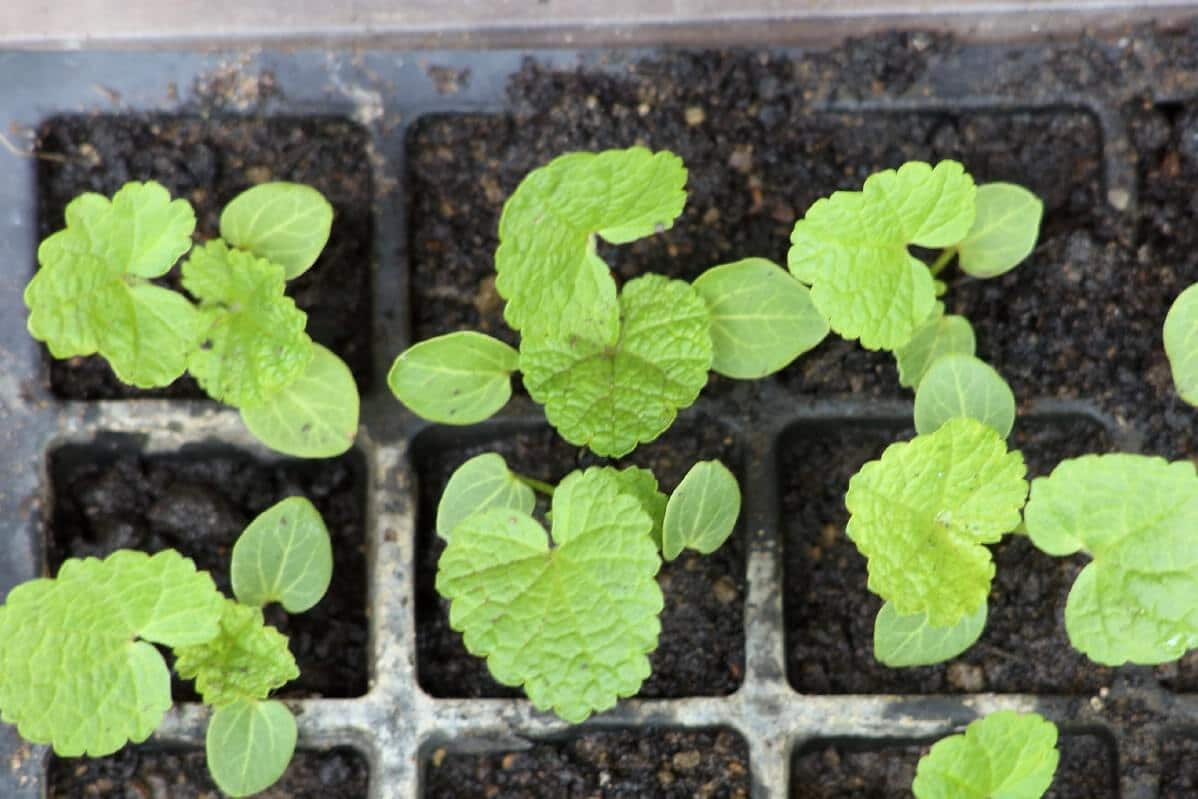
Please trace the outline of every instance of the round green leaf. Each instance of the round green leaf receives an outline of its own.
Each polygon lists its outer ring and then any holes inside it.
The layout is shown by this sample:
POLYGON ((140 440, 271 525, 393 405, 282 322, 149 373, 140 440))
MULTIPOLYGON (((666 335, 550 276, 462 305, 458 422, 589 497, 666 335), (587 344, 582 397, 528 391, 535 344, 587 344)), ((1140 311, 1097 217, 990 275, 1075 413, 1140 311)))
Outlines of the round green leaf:
POLYGON ((471 331, 460 331, 429 339, 412 346, 398 357, 388 375, 388 383, 395 396, 417 415, 434 422, 458 425, 468 425, 483 421, 499 411, 511 397, 511 374, 517 370, 519 358, 517 351, 498 339, 471 331))
POLYGON ((265 405, 241 409, 242 420, 254 435, 273 450, 293 456, 312 458, 332 457, 343 453, 351 447, 357 432, 359 417, 359 396, 352 373, 340 358, 322 346, 313 343, 313 356, 306 370, 294 381, 271 398, 265 405))
POLYGON ((937 303, 935 311, 930 319, 914 333, 909 343, 894 351, 901 385, 908 388, 917 388, 931 364, 945 355, 954 354, 975 355, 975 339, 973 330, 968 320, 961 316, 944 314, 943 303, 937 303))
POLYGON ((1035 713, 1019 714, 1012 711, 1000 711, 970 723, 964 733, 942 739, 933 746, 928 754, 920 759, 912 788, 916 799, 1040 799, 1051 785, 1060 757, 1057 747, 1058 732, 1056 726, 1035 713))
POLYGON ((721 462, 713 460, 697 462, 690 470, 669 498, 663 522, 662 551, 666 560, 673 560, 686 547, 707 555, 719 548, 733 531, 740 511, 741 499, 739 486, 735 477, 721 462))
POLYGON ((1019 185, 1007 183, 992 183, 979 186, 975 194, 976 216, 968 235, 958 244, 958 256, 961 270, 977 278, 990 278, 1003 274, 1016 266, 1030 254, 1035 246, 1043 213, 1043 203, 1036 195, 1019 185))
POLYGON ((455 470, 447 483, 438 505, 436 520, 436 533, 448 542, 453 530, 470 515, 492 508, 507 508, 531 515, 535 506, 535 496, 532 489, 513 475, 502 456, 496 453, 484 453, 468 460, 455 470))
POLYGON ((1013 426, 1016 412, 1013 393, 1003 378, 990 366, 977 358, 967 355, 948 355, 940 358, 929 367, 917 389, 914 407, 915 429, 921 434, 933 432, 950 419, 958 417, 970 417, 988 425, 1004 437, 1008 436, 1013 426))
POLYGON ((734 263, 712 267, 693 282, 694 289, 706 302, 711 315, 711 332, 713 347, 713 370, 729 377, 741 379, 756 379, 780 370, 800 355, 818 345, 828 333, 828 323, 811 302, 810 290, 772 262, 761 258, 749 258, 734 263))
POLYGON ((289 613, 301 613, 311 608, 324 596, 331 579, 333 564, 331 543, 327 529, 319 512, 310 501, 302 497, 291 497, 276 504, 258 516, 240 536, 233 549, 231 568, 232 588, 239 601, 250 605, 263 606, 273 601, 279 601, 289 613))
POLYGON ((219 788, 232 797, 248 796, 269 788, 282 776, 293 756, 297 737, 297 726, 294 718, 286 706, 277 701, 242 701, 216 708, 210 720, 206 736, 206 756, 210 773, 219 788))
POLYGON ((893 668, 936 664, 953 658, 965 651, 977 641, 984 629, 988 613, 988 604, 984 602, 977 611, 964 617, 956 624, 945 627, 932 626, 926 613, 901 615, 890 602, 886 602, 876 617, 874 631, 874 644, 875 658, 893 668))
POLYGON ((1191 405, 1198 405, 1198 283, 1186 289, 1176 298, 1165 319, 1163 331, 1164 346, 1178 394, 1191 405))
POLYGON ((319 191, 307 185, 283 182, 273 182, 259 185, 242 192, 225 207, 220 218, 221 237, 231 244, 283 267, 289 280, 300 276, 315 263, 329 238, 333 216, 333 208, 319 191))

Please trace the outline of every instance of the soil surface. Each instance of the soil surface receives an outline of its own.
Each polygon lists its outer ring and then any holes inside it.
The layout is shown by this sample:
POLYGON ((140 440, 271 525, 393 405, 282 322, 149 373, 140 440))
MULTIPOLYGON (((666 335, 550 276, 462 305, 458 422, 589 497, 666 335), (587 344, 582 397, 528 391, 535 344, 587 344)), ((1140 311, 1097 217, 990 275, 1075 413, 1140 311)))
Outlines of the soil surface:
MULTIPOLYGON (((909 799, 918 761, 932 746, 930 742, 926 744, 898 745, 880 749, 863 748, 860 744, 818 744, 800 751, 794 759, 790 799, 909 799)), ((1116 756, 1114 745, 1106 739, 1090 735, 1062 735, 1059 739, 1061 758, 1051 787, 1044 799, 1117 799, 1116 756)))
MULTIPOLYGON (((48 536, 47 561, 52 574, 67 557, 103 556, 125 547, 152 553, 172 547, 212 574, 219 589, 232 597, 229 575, 231 548, 247 524, 268 507, 291 495, 309 498, 323 516, 333 542, 334 576, 328 594, 310 611, 292 616, 275 603, 264 609, 267 621, 287 636, 302 676, 278 692, 282 697, 356 697, 366 693, 368 680, 367 647, 364 466, 355 454, 333 460, 261 462, 237 450, 188 448, 171 455, 143 455, 122 447, 112 451, 83 445, 57 449, 51 457, 54 504, 48 536)), ((174 679, 173 692, 176 701, 195 701, 191 683, 174 679)))
MULTIPOLYGON (((515 472, 555 484, 572 470, 598 463, 596 457, 565 442, 551 429, 540 428, 504 438, 456 444, 441 438, 417 442, 415 464, 421 487, 417 526, 417 666, 421 687, 436 697, 506 697, 523 695, 517 690, 500 685, 491 678, 484 660, 467 653, 460 634, 449 627, 449 603, 434 591, 437 563, 445 545, 435 534, 434 525, 438 500, 451 473, 472 456, 489 451, 499 452, 515 472)), ((665 598, 659 647, 650 657, 653 674, 641 685, 640 697, 670 697, 729 694, 739 686, 743 675, 744 643, 745 544, 743 526, 718 550, 709 557, 686 551, 673 562, 664 563, 657 577, 665 598)), ((691 416, 655 442, 641 447, 616 465, 638 465, 652 470, 662 491, 671 492, 696 461, 717 458, 735 472, 740 472, 741 456, 732 434, 715 421, 691 416)), ((541 500, 540 514, 549 507, 541 500)))
POLYGON ((1160 799, 1186 799, 1198 795, 1198 739, 1174 733, 1166 736, 1162 742, 1160 799))
POLYGON ((455 754, 438 748, 425 765, 425 799, 645 799, 748 799, 750 788, 747 744, 731 731, 646 730, 591 732, 559 742, 538 742, 526 751, 484 755, 455 754))
MULTIPOLYGON (((134 746, 102 759, 60 759, 53 756, 50 761, 48 795, 52 799, 217 799, 222 796, 209 775, 203 751, 159 750, 134 746)), ((369 787, 369 768, 366 759, 351 749, 338 749, 325 752, 301 750, 297 752, 281 779, 270 788, 253 796, 259 799, 364 799, 369 787)))
MULTIPOLYGON (((219 215, 224 206, 241 191, 268 180, 306 183, 321 191, 336 209, 329 243, 313 268, 289 284, 287 293, 308 316, 308 333, 347 361, 361 389, 368 388, 371 366, 373 192, 366 131, 345 119, 317 117, 291 118, 198 117, 155 115, 100 115, 53 117, 39 128, 37 152, 62 158, 38 160, 39 234, 42 238, 64 227, 64 208, 75 196, 88 190, 110 196, 129 180, 154 180, 193 205, 197 216, 196 241, 205 241, 219 235, 219 215)), ((187 375, 165 389, 142 392, 120 383, 100 356, 55 361, 48 356, 52 391, 66 399, 98 399, 153 396, 204 397, 202 390, 187 375)), ((180 272, 177 266, 163 283, 178 290, 180 272)))

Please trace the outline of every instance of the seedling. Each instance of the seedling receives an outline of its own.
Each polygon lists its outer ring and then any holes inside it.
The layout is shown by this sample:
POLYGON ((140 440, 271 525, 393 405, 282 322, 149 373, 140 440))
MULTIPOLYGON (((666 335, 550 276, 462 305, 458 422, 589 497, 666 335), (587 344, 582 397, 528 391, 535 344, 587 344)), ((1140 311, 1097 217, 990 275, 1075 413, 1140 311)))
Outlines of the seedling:
POLYGON ((1050 787, 1061 756, 1057 747, 1058 732, 1055 725, 1035 713, 1019 714, 1012 711, 998 711, 970 723, 964 733, 939 740, 919 762, 912 788, 916 799, 1040 799, 1050 787))
POLYGON ((264 622, 261 606, 276 600, 292 613, 308 609, 322 597, 331 579, 332 557, 328 533, 317 510, 304 498, 289 498, 269 509, 249 524, 232 551, 232 580, 236 601, 223 597, 208 574, 197 570, 193 562, 172 549, 152 555, 123 549, 104 558, 67 559, 56 577, 36 579, 15 587, 0 608, 0 715, 31 743, 50 744, 60 757, 106 756, 130 742, 141 743, 158 727, 171 704, 169 670, 157 646, 171 648, 179 676, 193 680, 205 703, 213 708, 205 742, 209 769, 219 788, 231 796, 246 796, 268 788, 283 774, 294 752, 297 724, 286 706, 268 696, 299 674, 286 637, 264 622))
POLYGON ((226 206, 220 218, 221 238, 192 249, 195 218, 191 206, 156 183, 127 183, 110 200, 93 192, 80 195, 66 207, 66 228, 45 239, 37 251, 40 268, 25 291, 29 330, 57 359, 100 353, 120 380, 140 388, 163 387, 189 371, 210 396, 240 409, 243 420, 252 433, 274 450, 303 457, 327 457, 347 451, 357 431, 359 398, 351 373, 339 358, 311 340, 305 331, 306 317, 284 293, 285 282, 302 274, 316 261, 328 238, 334 211, 321 194, 308 186, 286 183, 263 184, 243 192, 226 206), (182 294, 149 281, 164 277, 188 250, 192 253, 182 267, 182 286, 199 301, 198 308, 182 294))
POLYGON ((636 147, 599 153, 569 153, 528 174, 505 204, 499 227, 496 289, 506 301, 505 319, 521 336, 519 350, 476 332, 455 332, 418 343, 397 358, 388 383, 401 402, 424 419, 447 424, 474 424, 498 412, 510 400, 510 376, 519 370, 531 398, 545 406, 547 418, 566 440, 606 456, 619 457, 666 431, 680 409, 693 404, 712 370, 732 378, 751 379, 777 371, 824 339, 829 327, 812 304, 807 289, 770 261, 754 258, 714 267, 691 284, 653 274, 637 277, 620 288, 596 250, 597 237, 615 245, 630 242, 671 227, 685 204, 686 169, 676 155, 636 147))
POLYGON ((435 527, 447 545, 438 565, 436 591, 451 601, 450 620, 472 654, 486 658, 489 670, 500 684, 523 687, 534 705, 575 724, 614 705, 618 698, 634 695, 650 673, 648 654, 657 647, 663 598, 655 577, 663 557, 672 561, 685 547, 706 554, 718 548, 733 531, 740 507, 740 493, 734 476, 716 460, 696 464, 668 499, 651 473, 641 468, 594 467, 568 474, 556 488, 512 473, 499 455, 490 452, 467 461, 452 474, 439 504, 435 527), (551 496, 551 534, 534 518, 535 488, 551 496))

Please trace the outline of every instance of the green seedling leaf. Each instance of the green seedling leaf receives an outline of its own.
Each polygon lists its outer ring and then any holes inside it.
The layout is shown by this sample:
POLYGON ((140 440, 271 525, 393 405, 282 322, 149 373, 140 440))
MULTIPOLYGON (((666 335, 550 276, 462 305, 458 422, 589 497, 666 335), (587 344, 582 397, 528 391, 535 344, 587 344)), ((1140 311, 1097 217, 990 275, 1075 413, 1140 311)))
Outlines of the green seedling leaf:
POLYGON ((1089 455, 1061 462, 1049 477, 1035 479, 1026 512, 1026 527, 1033 544, 1050 555, 1067 556, 1083 550, 1094 558, 1076 579, 1066 603, 1065 624, 1072 644, 1094 661, 1115 667, 1124 663, 1155 664, 1174 660, 1198 645, 1198 552, 1192 544, 1198 521, 1198 476, 1191 462, 1168 463, 1161 458, 1127 454, 1089 455))
POLYGON ((194 250, 182 269, 184 288, 198 298, 205 331, 201 344, 188 358, 188 370, 212 398, 240 408, 262 407, 301 375, 312 359, 313 343, 305 331, 307 317, 286 294, 283 267, 243 251, 229 249, 222 240, 214 240, 194 250))
POLYGON ((1198 283, 1183 291, 1173 303, 1165 319, 1163 331, 1164 346, 1178 394, 1189 404, 1198 406, 1198 283))
POLYGON ((263 406, 241 409, 242 421, 255 436, 276 451, 297 457, 314 458, 332 457, 346 452, 352 445, 358 429, 360 399, 352 373, 341 359, 321 345, 313 343, 313 358, 303 373, 295 380, 276 394, 263 406))
POLYGON ((630 452, 637 444, 653 440, 673 422, 678 409, 692 404, 705 384, 713 353, 706 305, 689 284, 657 275, 645 275, 625 283, 620 299, 621 319, 618 340, 612 343, 595 336, 595 328, 583 324, 561 336, 525 335, 521 343, 520 366, 530 396, 545 407, 548 420, 568 442, 580 446, 588 446, 599 455, 618 457, 630 452))
POLYGON ((1036 195, 1019 185, 1007 183, 991 183, 978 186, 975 197, 976 217, 968 235, 958 244, 958 258, 962 271, 977 278, 991 278, 1011 270, 1031 254, 1035 246, 1043 213, 1043 203, 1036 195))
POLYGON ((958 162, 944 160, 934 167, 922 162, 908 162, 898 169, 876 173, 867 179, 862 192, 835 192, 831 197, 817 200, 793 229, 788 260, 790 271, 802 282, 812 287, 811 299, 836 332, 849 340, 858 338, 866 349, 895 349, 908 343, 917 329, 931 314, 936 296, 928 267, 909 253, 908 245, 940 249, 957 243, 969 232, 974 220, 974 182, 958 162))
POLYGON ((899 615, 926 614, 930 625, 950 628, 985 605, 995 568, 986 544, 998 542, 1004 534, 1016 528, 1027 493, 1024 461, 1019 451, 1008 452, 1003 438, 991 428, 971 418, 951 419, 935 432, 889 446, 880 459, 866 464, 851 479, 845 503, 851 515, 845 532, 868 560, 868 588, 892 604, 899 615))
POLYGON ((883 606, 876 617, 874 631, 874 655, 879 661, 892 668, 931 665, 952 659, 972 646, 983 633, 988 613, 988 605, 984 602, 977 611, 962 618, 957 624, 946 627, 934 627, 929 623, 927 614, 921 613, 906 615, 900 615, 888 601, 883 606))
POLYGON ((991 427, 1005 438, 1009 435, 1015 420, 1015 400, 1012 391, 998 372, 984 362, 970 355, 947 355, 938 359, 929 367, 916 392, 914 407, 914 419, 917 433, 932 433, 950 419, 961 417, 973 418, 991 427))
POLYGON ((306 611, 318 603, 328 589, 332 577, 333 559, 330 537, 322 517, 310 501, 302 497, 291 497, 276 504, 258 516, 244 531, 232 549, 231 578, 234 594, 241 603, 260 607, 272 602, 280 602, 288 612, 294 614, 306 611))
POLYGON ((712 370, 729 377, 743 379, 761 378, 782 369, 800 355, 818 345, 828 334, 828 322, 815 308, 808 289, 770 261, 757 257, 708 269, 692 285, 706 303, 711 316, 711 334, 713 346, 712 370))
POLYGON ((409 348, 396 359, 388 376, 388 383, 395 396, 417 415, 434 422, 458 425, 469 425, 483 421, 501 410, 511 397, 511 375, 519 366, 519 353, 502 341, 474 331, 460 331, 425 340, 409 348))
POLYGON ((464 634, 465 645, 472 654, 485 657, 492 675, 502 684, 523 687, 536 708, 550 709, 572 724, 613 706, 618 698, 634 694, 651 671, 647 654, 657 647, 663 597, 654 577, 661 563, 649 532, 653 523, 636 498, 623 492, 620 478, 603 468, 570 473, 556 488, 552 503, 552 546, 540 524, 526 514, 510 509, 492 508, 473 515, 457 526, 439 562, 436 591, 451 601, 450 625, 464 634))
POLYGON ((916 330, 909 343, 894 351, 898 368, 900 385, 909 388, 917 388, 931 365, 940 358, 947 355, 966 355, 971 356, 975 354, 975 337, 972 327, 965 317, 954 315, 945 315, 943 303, 937 302, 931 318, 916 330))
POLYGON ((1040 799, 1051 785, 1059 760, 1057 745, 1058 732, 1055 725, 1035 713, 1019 714, 1012 711, 999 711, 970 723, 964 733, 941 739, 919 762, 913 788, 916 799, 1040 799))
POLYGON ((690 470, 669 498, 663 522, 662 551, 666 560, 674 560, 685 547, 703 554, 710 554, 720 547, 733 532, 740 511, 741 501, 740 489, 735 476, 718 460, 697 462, 690 470))
POLYGON ((603 467, 604 471, 608 472, 615 476, 619 482, 621 492, 637 499, 645 513, 650 517, 652 524, 650 536, 659 550, 662 542, 664 520, 668 504, 668 497, 658 489, 658 481, 651 471, 639 467, 631 466, 620 470, 609 467, 603 467))
POLYGON ((298 677, 299 672, 288 646, 288 639, 271 626, 265 624, 260 608, 224 599, 217 636, 201 643, 175 647, 177 673, 184 679, 194 679, 197 691, 205 703, 219 707, 243 700, 264 699, 275 689, 298 677))
POLYGON ((463 520, 476 513, 492 508, 502 508, 514 510, 526 515, 532 515, 536 502, 534 491, 511 472, 502 456, 496 453, 484 453, 468 460, 456 469, 448 481, 438 504, 436 523, 437 534, 446 541, 450 540, 453 531, 463 520))
POLYGON ((309 269, 316 261, 328 241, 333 219, 333 208, 319 191, 307 185, 283 182, 270 182, 253 187, 236 196, 223 210, 220 219, 221 238, 238 248, 283 267, 287 281, 294 279, 309 269))
POLYGON ((104 559, 66 560, 55 579, 36 579, 12 589, 0 611, 0 711, 5 721, 17 724, 22 738, 33 743, 52 744, 56 753, 65 757, 109 755, 130 741, 143 742, 158 725, 171 703, 169 671, 152 642, 172 647, 198 644, 216 635, 224 601, 207 572, 198 572, 192 562, 170 549, 151 556, 140 552, 119 551, 104 559))
POLYGON ((220 790, 232 797, 245 797, 262 791, 274 784, 284 773, 293 756, 297 737, 297 726, 294 718, 286 706, 277 701, 256 701, 242 700, 216 709, 210 720, 206 737, 206 754, 209 771, 220 790))
POLYGON ((500 244, 496 254, 496 289, 507 302, 505 318, 514 329, 521 330, 532 323, 550 335, 567 307, 591 309, 597 337, 612 341, 619 316, 615 284, 606 265, 593 251, 596 234, 612 244, 627 243, 670 227, 685 205, 686 170, 680 158, 668 152, 653 153, 641 147, 597 153, 569 153, 528 174, 505 204, 499 227, 500 244))
POLYGON ((183 374, 188 352, 194 347, 201 331, 197 311, 183 296, 145 282, 165 274, 190 247, 196 218, 186 200, 171 200, 167 191, 157 183, 128 183, 109 200, 101 195, 88 193, 75 198, 66 208, 67 227, 44 240, 38 250, 40 268, 25 290, 24 299, 29 310, 28 329, 33 338, 45 342, 55 359, 99 353, 106 359, 119 379, 140 388, 164 387, 183 374))

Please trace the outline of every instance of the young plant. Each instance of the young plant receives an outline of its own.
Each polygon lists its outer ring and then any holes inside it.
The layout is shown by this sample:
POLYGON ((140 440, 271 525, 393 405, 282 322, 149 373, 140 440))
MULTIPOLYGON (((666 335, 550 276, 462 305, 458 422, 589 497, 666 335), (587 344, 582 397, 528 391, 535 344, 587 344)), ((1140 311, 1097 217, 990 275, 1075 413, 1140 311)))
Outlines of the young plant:
POLYGON ((37 250, 40 268, 25 290, 29 330, 57 359, 97 354, 105 358, 119 379, 141 389, 166 386, 188 371, 212 398, 237 407, 249 430, 273 450, 303 457, 327 457, 347 451, 357 433, 359 398, 352 376, 342 360, 310 339, 305 331, 306 317, 284 293, 285 283, 311 268, 328 240, 334 210, 317 190, 298 184, 268 183, 247 190, 228 203, 220 217, 221 238, 192 249, 195 214, 185 199, 172 200, 161 184, 130 182, 109 199, 94 193, 81 194, 66 207, 66 228, 49 236, 37 250), (198 307, 182 294, 150 282, 165 276, 186 252, 192 252, 182 268, 182 286, 199 301, 198 307))
POLYGON ((998 711, 970 723, 963 734, 952 735, 939 741, 920 759, 912 789, 916 799, 1040 799, 1050 787, 1061 756, 1057 747, 1058 732, 1055 725, 1035 713, 1019 714, 1012 711, 998 711))
POLYGON ((740 509, 740 492, 734 476, 717 460, 697 463, 669 498, 659 490, 653 474, 641 468, 594 467, 568 474, 556 488, 513 474, 499 455, 490 452, 467 461, 453 473, 439 503, 435 529, 447 543, 438 565, 436 590, 450 601, 450 622, 472 654, 486 658, 490 673, 502 684, 523 687, 533 704, 575 724, 635 693, 650 673, 649 655, 657 646, 663 597, 655 578, 663 557, 672 561, 685 547, 706 554, 718 548, 733 531, 740 509), (535 488, 551 495, 551 533, 534 518, 535 488))
POLYGON ((671 227, 685 204, 686 169, 676 155, 635 147, 598 153, 569 153, 528 174, 505 204, 499 227, 496 289, 506 301, 505 319, 521 336, 519 350, 476 332, 455 332, 418 343, 399 356, 387 379, 395 395, 412 411, 429 420, 449 424, 474 424, 496 413, 510 400, 510 376, 519 370, 531 398, 545 406, 547 418, 566 440, 605 456, 619 457, 666 431, 680 409, 693 404, 712 369, 729 377, 748 379, 769 375, 819 343, 829 330, 803 286, 770 261, 754 258, 711 268, 692 284, 652 274, 634 278, 620 288, 596 250, 597 237, 615 245, 630 242, 671 227))
POLYGON ((265 511, 248 526, 232 550, 232 580, 236 601, 223 597, 210 577, 174 549, 152 555, 123 549, 104 558, 67 559, 56 577, 36 579, 15 587, 0 608, 0 715, 31 743, 50 744, 60 757, 106 756, 130 742, 141 743, 158 727, 171 704, 169 670, 157 647, 168 647, 176 657, 175 669, 183 679, 193 679, 204 702, 213 708, 206 737, 208 768, 220 789, 233 796, 246 796, 268 788, 283 774, 294 752, 297 725, 289 710, 269 694, 300 675, 285 637, 264 622, 261 607, 276 600, 293 614, 309 609, 323 596, 331 579, 332 557, 328 533, 317 510, 304 498, 290 498, 265 511))

